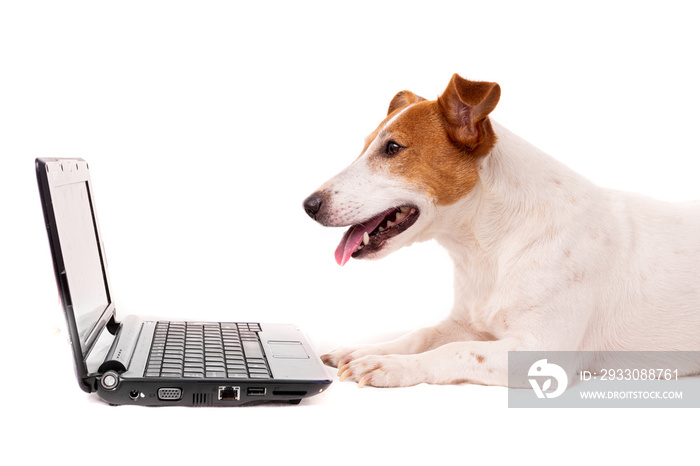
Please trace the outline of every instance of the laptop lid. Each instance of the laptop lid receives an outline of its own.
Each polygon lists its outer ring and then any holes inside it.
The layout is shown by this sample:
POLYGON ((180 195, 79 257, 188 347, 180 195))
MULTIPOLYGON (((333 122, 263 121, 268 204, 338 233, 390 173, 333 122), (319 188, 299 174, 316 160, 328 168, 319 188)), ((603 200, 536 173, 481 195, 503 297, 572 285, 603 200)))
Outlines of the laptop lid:
POLYGON ((55 275, 61 302, 63 307, 74 357, 77 378, 82 389, 88 392, 94 391, 85 380, 88 375, 86 359, 106 325, 115 323, 115 308, 111 297, 104 250, 99 230, 88 163, 81 159, 64 159, 38 158, 35 162, 40 195, 53 261, 55 275))

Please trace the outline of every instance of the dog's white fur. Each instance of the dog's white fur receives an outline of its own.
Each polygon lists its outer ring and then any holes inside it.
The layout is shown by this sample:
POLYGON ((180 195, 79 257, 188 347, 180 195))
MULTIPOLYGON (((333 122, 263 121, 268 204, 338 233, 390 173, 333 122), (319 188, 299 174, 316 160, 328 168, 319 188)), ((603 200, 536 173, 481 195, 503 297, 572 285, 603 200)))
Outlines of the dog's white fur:
MULTIPOLYGON (((434 238, 447 249, 455 265, 454 306, 448 318, 433 327, 421 329, 389 343, 340 348, 323 357, 327 363, 338 367, 341 377, 376 386, 405 386, 421 383, 458 383, 464 381, 493 385, 507 385, 507 351, 516 350, 700 350, 700 202, 669 203, 598 187, 493 121, 497 142, 490 154, 481 160, 476 185, 470 193, 452 205, 437 206, 427 195, 385 169, 370 168, 368 160, 374 150, 374 142, 361 157, 322 187, 330 196, 328 225, 351 225, 396 205, 415 204, 421 213, 415 225, 392 239, 376 256, 381 257, 413 242, 434 238)), ((680 374, 700 373, 700 360, 685 361, 680 374)), ((383 141, 382 133, 401 117, 401 113, 386 124, 374 141, 383 141)))

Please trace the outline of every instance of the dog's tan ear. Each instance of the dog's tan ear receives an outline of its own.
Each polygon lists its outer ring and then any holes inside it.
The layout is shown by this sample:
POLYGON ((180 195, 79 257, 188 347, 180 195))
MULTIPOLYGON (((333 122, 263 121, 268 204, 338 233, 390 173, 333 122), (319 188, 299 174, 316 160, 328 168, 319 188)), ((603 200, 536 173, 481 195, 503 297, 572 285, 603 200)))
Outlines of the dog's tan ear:
POLYGON ((417 95, 410 91, 405 90, 396 94, 390 103, 388 110, 387 115, 389 115, 399 108, 418 102, 426 100, 426 99, 417 95))
POLYGON ((469 147, 479 144, 491 127, 487 117, 495 108, 500 98, 500 87, 497 83, 472 81, 463 78, 454 73, 444 93, 438 99, 438 107, 444 118, 449 136, 455 143, 469 147))

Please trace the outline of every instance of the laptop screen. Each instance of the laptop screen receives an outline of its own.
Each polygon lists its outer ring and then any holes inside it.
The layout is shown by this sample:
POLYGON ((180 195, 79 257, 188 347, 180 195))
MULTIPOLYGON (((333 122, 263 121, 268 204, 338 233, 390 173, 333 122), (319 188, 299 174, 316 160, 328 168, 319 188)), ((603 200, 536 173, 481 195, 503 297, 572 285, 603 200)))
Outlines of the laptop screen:
POLYGON ((105 277, 103 263, 98 244, 96 224, 87 180, 74 183, 54 186, 52 190, 52 202, 68 286, 81 347, 85 355, 87 339, 110 302, 105 277))
POLYGON ((86 358, 106 327, 113 325, 111 330, 115 330, 115 307, 111 300, 106 264, 95 209, 89 167, 86 161, 79 159, 39 158, 35 162, 38 184, 53 262, 57 285, 65 315, 75 363, 76 374, 81 387, 86 392, 94 391, 94 386, 85 378, 89 376, 86 358))

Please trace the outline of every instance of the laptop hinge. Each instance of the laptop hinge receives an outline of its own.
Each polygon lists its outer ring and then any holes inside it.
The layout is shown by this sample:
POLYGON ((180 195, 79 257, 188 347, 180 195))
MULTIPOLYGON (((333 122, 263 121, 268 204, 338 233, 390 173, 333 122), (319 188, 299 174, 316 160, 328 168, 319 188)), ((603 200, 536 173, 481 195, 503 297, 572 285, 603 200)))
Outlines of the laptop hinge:
POLYGON ((101 374, 109 370, 113 370, 120 373, 125 372, 128 368, 139 338, 143 324, 142 320, 138 316, 130 315, 125 318, 118 326, 118 330, 116 332, 116 336, 104 361, 97 370, 101 374))
POLYGON ((115 316, 113 313, 109 321, 106 325, 106 327, 110 334, 115 335, 116 335, 121 325, 120 323, 116 321, 115 316))

